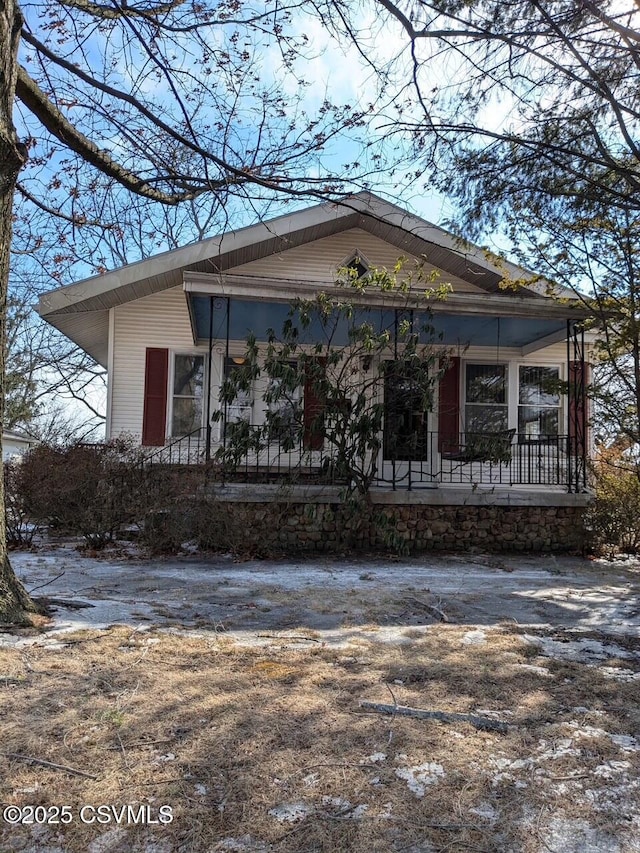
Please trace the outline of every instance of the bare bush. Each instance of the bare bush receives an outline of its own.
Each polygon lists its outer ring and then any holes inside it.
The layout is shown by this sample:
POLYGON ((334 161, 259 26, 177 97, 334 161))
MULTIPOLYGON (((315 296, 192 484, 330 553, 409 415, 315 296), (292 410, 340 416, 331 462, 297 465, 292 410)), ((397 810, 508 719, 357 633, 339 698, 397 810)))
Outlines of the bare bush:
POLYGON ((587 525, 591 532, 594 547, 606 551, 611 557, 617 551, 634 554, 640 552, 640 469, 634 461, 614 449, 601 452, 594 466, 594 476, 596 488, 596 497, 587 514, 587 525))

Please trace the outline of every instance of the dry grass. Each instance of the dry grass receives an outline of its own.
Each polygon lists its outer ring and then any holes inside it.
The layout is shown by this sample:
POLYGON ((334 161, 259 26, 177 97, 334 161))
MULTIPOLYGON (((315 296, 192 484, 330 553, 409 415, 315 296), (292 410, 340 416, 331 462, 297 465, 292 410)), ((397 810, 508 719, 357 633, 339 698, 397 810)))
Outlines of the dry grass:
MULTIPOLYGON (((465 628, 439 626, 401 646, 355 641, 349 649, 332 650, 313 640, 302 651, 278 642, 267 648, 241 648, 225 637, 207 639, 118 628, 65 638, 65 648, 37 646, 0 650, 0 699, 2 710, 2 752, 31 756, 91 772, 96 781, 1 756, 0 800, 5 804, 70 805, 76 815, 81 805, 170 804, 175 820, 168 826, 131 826, 118 835, 113 826, 84 825, 77 819, 40 836, 30 828, 0 826, 0 850, 127 851, 338 851, 530 851, 555 850, 547 829, 552 814, 587 822, 598 832, 620 836, 622 807, 628 820, 637 804, 640 752, 610 737, 639 731, 638 681, 624 682, 600 674, 598 668, 546 659, 511 626, 489 630, 485 645, 464 645, 465 628), (511 724, 507 735, 479 731, 469 726, 366 714, 358 707, 360 699, 456 712, 492 713, 511 724), (300 819, 287 823, 270 812, 288 805, 297 809, 300 819), (547 667, 549 674, 522 665, 547 667)), ((628 668, 628 661, 612 660, 608 667, 628 668)), ((302 628, 290 634, 313 636, 302 628)))

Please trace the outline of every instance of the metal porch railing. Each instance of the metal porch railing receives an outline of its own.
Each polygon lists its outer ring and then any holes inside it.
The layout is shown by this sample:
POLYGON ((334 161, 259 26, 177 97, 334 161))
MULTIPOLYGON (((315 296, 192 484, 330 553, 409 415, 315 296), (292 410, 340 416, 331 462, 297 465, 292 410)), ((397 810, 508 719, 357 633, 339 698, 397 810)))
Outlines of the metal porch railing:
MULTIPOLYGON (((574 440, 566 435, 531 439, 518 436, 512 430, 496 433, 465 433, 443 436, 435 432, 421 432, 408 447, 406 437, 394 458, 393 441, 386 442, 376 461, 373 485, 395 489, 415 489, 446 485, 479 485, 564 487, 571 491, 582 491, 587 485, 579 478, 585 462, 574 440)), ((335 451, 326 443, 321 449, 308 449, 302 435, 284 442, 265 440, 262 429, 249 427, 242 448, 221 452, 220 445, 213 445, 208 455, 205 431, 197 430, 148 453, 145 458, 145 465, 203 465, 209 456, 217 478, 230 481, 276 483, 285 481, 322 484, 346 482, 345 474, 337 463, 335 451)))

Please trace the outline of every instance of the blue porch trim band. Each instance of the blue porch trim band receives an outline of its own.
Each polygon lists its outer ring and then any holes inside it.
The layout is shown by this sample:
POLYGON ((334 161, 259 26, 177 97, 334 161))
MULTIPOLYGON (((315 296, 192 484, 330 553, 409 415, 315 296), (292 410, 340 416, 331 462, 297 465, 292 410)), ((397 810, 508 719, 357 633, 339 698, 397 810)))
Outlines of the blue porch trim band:
MULTIPOLYGON (((440 310, 432 315, 417 310, 413 312, 416 326, 421 329, 432 326, 434 340, 446 346, 495 346, 497 341, 505 348, 520 348, 565 331, 567 324, 566 318, 522 317, 496 317, 449 314, 440 310)), ((195 342, 202 345, 210 343, 210 333, 214 341, 223 343, 227 340, 244 341, 249 333, 255 334, 257 342, 267 342, 267 329, 273 329, 278 335, 289 315, 290 304, 286 302, 264 301, 189 293, 195 342)), ((377 325, 376 331, 393 330, 398 310, 379 308, 367 308, 362 311, 362 319, 377 325)), ((314 344, 322 333, 321 325, 313 319, 309 327, 300 331, 301 343, 314 344)), ((348 345, 347 324, 338 325, 334 339, 335 346, 348 345)), ((430 337, 422 331, 420 343, 429 343, 430 337)))

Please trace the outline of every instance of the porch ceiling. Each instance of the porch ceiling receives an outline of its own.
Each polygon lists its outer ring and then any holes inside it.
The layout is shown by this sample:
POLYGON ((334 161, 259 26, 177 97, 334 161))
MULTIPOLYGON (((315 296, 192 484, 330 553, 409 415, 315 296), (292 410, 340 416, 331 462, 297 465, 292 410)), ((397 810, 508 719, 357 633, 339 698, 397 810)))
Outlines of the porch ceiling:
MULTIPOLYGON (((499 346, 503 348, 535 349, 536 342, 565 339, 567 317, 529 316, 495 316, 451 313, 439 310, 430 320, 426 315, 415 312, 416 322, 423 326, 431 322, 434 332, 433 339, 438 343, 451 346, 499 346)), ((237 298, 231 298, 229 314, 227 319, 227 298, 213 296, 213 318, 210 313, 211 296, 189 292, 188 298, 195 343, 208 344, 210 330, 215 341, 226 340, 228 330, 229 340, 244 340, 251 331, 259 341, 267 341, 267 329, 273 329, 278 335, 290 311, 288 303, 237 298)), ((365 308, 362 316, 375 323, 380 330, 394 328, 394 310, 387 308, 365 308)), ((319 324, 313 323, 301 336, 301 341, 311 344, 323 337, 323 331, 319 324)), ((348 344, 347 323, 342 323, 333 337, 336 346, 348 344)), ((425 342, 432 336, 423 333, 422 337, 425 342)))

